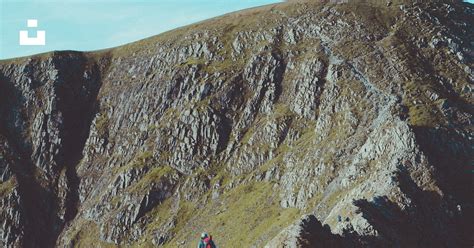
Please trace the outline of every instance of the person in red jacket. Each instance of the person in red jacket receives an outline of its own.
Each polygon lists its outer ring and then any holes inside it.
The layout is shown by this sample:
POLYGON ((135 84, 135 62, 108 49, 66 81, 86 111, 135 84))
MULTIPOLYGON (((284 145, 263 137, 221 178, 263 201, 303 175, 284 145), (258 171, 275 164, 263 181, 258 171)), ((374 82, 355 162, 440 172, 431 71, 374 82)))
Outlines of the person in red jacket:
POLYGON ((201 234, 201 239, 199 243, 198 248, 216 248, 216 246, 213 241, 211 236, 204 232, 204 233, 201 234))

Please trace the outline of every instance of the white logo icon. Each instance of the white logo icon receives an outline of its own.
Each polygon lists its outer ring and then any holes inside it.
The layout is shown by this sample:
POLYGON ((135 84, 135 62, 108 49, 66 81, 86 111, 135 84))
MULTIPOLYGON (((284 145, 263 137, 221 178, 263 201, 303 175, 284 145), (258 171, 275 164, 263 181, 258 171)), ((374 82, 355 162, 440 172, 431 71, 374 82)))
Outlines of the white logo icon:
MULTIPOLYGON (((46 41, 46 31, 42 30, 38 30, 36 33, 36 37, 29 37, 28 32, 27 30, 21 30, 19 33, 19 41, 20 45, 45 45, 46 41)), ((38 25, 38 20, 34 19, 28 19, 27 22, 27 27, 32 28, 36 28, 38 25)))

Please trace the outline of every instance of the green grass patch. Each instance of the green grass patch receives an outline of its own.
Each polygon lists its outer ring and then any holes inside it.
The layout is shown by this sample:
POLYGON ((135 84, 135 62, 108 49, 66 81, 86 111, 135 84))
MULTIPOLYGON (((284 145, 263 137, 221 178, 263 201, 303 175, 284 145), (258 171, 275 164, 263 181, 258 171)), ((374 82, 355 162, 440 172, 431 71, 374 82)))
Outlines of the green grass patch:
POLYGON ((194 237, 198 237, 200 231, 206 231, 212 234, 220 247, 232 247, 236 244, 248 244, 249 248, 252 244, 258 247, 262 247, 264 243, 274 237, 279 231, 293 222, 300 213, 298 209, 284 209, 279 206, 279 201, 278 192, 273 190, 272 184, 264 182, 255 182, 247 185, 241 185, 230 191, 222 195, 218 201, 213 201, 198 209, 193 210, 191 216, 194 216, 193 225, 186 224, 179 231, 175 237, 166 247, 175 247, 176 241, 186 240, 190 239, 190 242, 195 242, 194 237))
POLYGON ((15 187, 16 187, 17 183, 15 178, 10 178, 10 179, 2 183, 0 183, 0 197, 3 197, 10 193, 15 187))
POLYGON ((92 247, 103 248, 107 248, 118 247, 116 245, 102 241, 99 236, 100 231, 98 226, 95 222, 91 221, 85 221, 79 225, 75 226, 80 226, 80 230, 76 230, 72 237, 72 242, 74 243, 74 247, 81 248, 88 248, 92 247))
POLYGON ((108 133, 109 123, 109 119, 106 113, 101 113, 97 119, 96 122, 96 130, 100 137, 103 137, 107 135, 108 133))
POLYGON ((175 172, 177 172, 172 167, 168 166, 161 166, 152 169, 141 179, 135 184, 131 186, 128 190, 132 192, 140 192, 140 191, 145 189, 151 184, 154 182, 158 182, 164 178, 165 177, 170 175, 175 172))

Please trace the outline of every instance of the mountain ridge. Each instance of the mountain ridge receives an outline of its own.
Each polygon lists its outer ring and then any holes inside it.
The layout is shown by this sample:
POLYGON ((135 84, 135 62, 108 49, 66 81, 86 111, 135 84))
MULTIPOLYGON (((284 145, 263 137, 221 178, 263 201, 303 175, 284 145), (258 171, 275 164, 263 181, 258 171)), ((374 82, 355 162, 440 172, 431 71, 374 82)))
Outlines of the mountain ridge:
POLYGON ((472 152, 472 33, 472 6, 458 1, 381 2, 372 1, 337 4, 310 2, 284 3, 230 14, 112 49, 92 52, 63 51, 0 62, 0 217, 0 244, 7 247, 97 246, 184 247, 194 245, 201 231, 210 231, 219 245, 232 247, 239 243, 254 247, 375 246, 468 247, 474 244, 470 236, 472 211, 472 176, 469 163, 472 152))

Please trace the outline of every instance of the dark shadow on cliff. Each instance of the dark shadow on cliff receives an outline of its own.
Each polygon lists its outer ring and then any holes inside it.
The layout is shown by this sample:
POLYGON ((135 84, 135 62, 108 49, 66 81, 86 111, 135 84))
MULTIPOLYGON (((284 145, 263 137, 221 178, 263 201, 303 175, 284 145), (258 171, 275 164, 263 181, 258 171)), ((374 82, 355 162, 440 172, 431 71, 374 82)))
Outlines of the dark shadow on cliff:
POLYGON ((298 247, 304 248, 325 247, 337 248, 340 247, 379 247, 378 245, 374 245, 378 242, 376 237, 362 237, 357 235, 352 229, 346 229, 342 235, 332 233, 330 228, 327 224, 323 225, 314 215, 308 215, 303 218, 299 224, 299 228, 298 233, 293 233, 298 235, 297 240, 298 247))
POLYGON ((323 225, 312 215, 303 219, 300 225, 303 232, 301 232, 298 241, 304 248, 317 247, 471 247, 461 230, 466 227, 458 226, 461 220, 467 218, 461 212, 457 212, 447 206, 445 200, 436 192, 422 190, 412 179, 404 167, 400 167, 398 172, 395 176, 401 190, 410 200, 409 207, 403 209, 386 196, 379 196, 370 200, 364 199, 357 200, 352 203, 359 209, 355 214, 360 214, 377 231, 377 236, 359 236, 349 223, 342 235, 333 234, 327 225, 323 225))
POLYGON ((457 221, 462 217, 458 212, 451 211, 442 197, 436 192, 424 191, 420 189, 403 168, 400 168, 396 181, 399 182, 399 186, 402 192, 408 196, 411 201, 407 209, 402 209, 386 196, 379 196, 370 201, 364 199, 355 201, 354 205, 358 207, 360 212, 363 216, 374 228, 378 233, 380 237, 376 240, 366 240, 362 237, 362 245, 376 247, 469 247, 462 238, 457 221))
POLYGON ((68 51, 55 56, 53 62, 59 71, 58 82, 61 82, 56 89, 58 97, 58 111, 62 113, 64 118, 63 129, 60 134, 63 139, 63 146, 58 156, 58 164, 66 169, 66 173, 68 192, 66 199, 66 210, 64 218, 66 223, 71 220, 76 216, 79 202, 79 179, 77 175, 76 168, 82 158, 82 153, 87 139, 89 135, 91 125, 98 108, 97 103, 97 97, 102 82, 100 69, 96 61, 92 61, 86 57, 81 53, 73 54, 77 56, 76 61, 67 61, 71 55, 68 51))
POLYGON ((330 229, 328 225, 322 225, 317 219, 314 215, 309 215, 301 220, 301 232, 298 238, 298 242, 302 248, 319 247, 342 247, 344 242, 342 237, 338 235, 332 234, 330 229))
POLYGON ((20 91, 16 89, 4 75, 0 75, 0 131, 6 139, 12 152, 17 156, 11 161, 14 166, 12 170, 18 184, 17 188, 19 196, 20 210, 20 221, 23 231, 22 233, 14 233, 15 239, 21 236, 21 247, 51 247, 55 244, 50 240, 50 230, 59 229, 60 218, 50 211, 58 208, 54 193, 43 185, 37 181, 37 169, 29 157, 32 153, 31 147, 26 141, 24 135, 26 128, 22 125, 25 121, 21 107, 25 101, 23 96, 20 91))
POLYGON ((472 197, 474 194, 474 179, 472 159, 472 148, 473 144, 468 139, 458 132, 452 129, 442 128, 420 127, 413 127, 414 131, 421 150, 424 152, 428 159, 430 164, 434 166, 434 175, 439 186, 443 192, 448 203, 459 208, 459 214, 461 215, 454 219, 456 232, 462 235, 463 245, 471 247, 474 243, 474 238, 472 234, 474 230, 474 201, 472 197))
MULTIPOLYGON (((0 102, 1 130, 13 148, 15 154, 20 154, 13 170, 18 180, 18 186, 22 208, 24 233, 23 235, 23 247, 53 247, 65 224, 76 216, 79 202, 79 180, 76 169, 82 157, 82 152, 89 134, 91 124, 97 108, 97 97, 101 84, 101 71, 105 68, 92 59, 79 52, 54 52, 51 58, 53 64, 58 72, 57 79, 51 83, 52 99, 33 98, 34 102, 41 104, 48 100, 54 103, 53 114, 44 118, 52 118, 57 122, 61 144, 56 155, 50 155, 55 162, 49 165, 53 170, 45 174, 40 173, 33 160, 35 156, 32 150, 31 138, 25 135, 32 129, 29 122, 35 116, 30 116, 33 112, 25 106, 26 101, 20 89, 12 84, 9 79, 2 75, 1 82, 0 102), (22 129, 14 128, 17 123, 21 125, 22 129), (65 179, 59 180, 63 172, 65 179)), ((34 78, 30 87, 36 92, 40 90, 42 85, 34 83, 38 74, 28 76, 34 78)), ((33 60, 29 63, 39 63, 33 60)), ((44 154, 35 154, 41 156, 44 154)))

